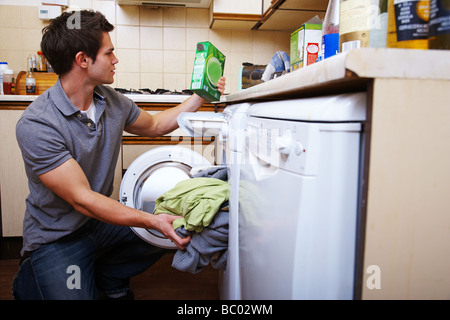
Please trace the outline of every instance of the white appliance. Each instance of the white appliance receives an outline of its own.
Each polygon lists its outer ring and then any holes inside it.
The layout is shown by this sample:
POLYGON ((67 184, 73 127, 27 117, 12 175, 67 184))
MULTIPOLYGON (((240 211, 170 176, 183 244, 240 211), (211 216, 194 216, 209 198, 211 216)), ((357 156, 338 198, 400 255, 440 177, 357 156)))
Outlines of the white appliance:
POLYGON ((217 158, 221 159, 220 165, 227 165, 228 181, 230 186, 229 199, 229 232, 228 247, 227 268, 223 270, 220 288, 220 297, 224 300, 237 300, 241 298, 240 294, 239 255, 238 223, 239 213, 239 184, 240 166, 247 121, 247 112, 252 104, 244 103, 227 107, 222 113, 183 113, 178 118, 179 127, 192 136, 198 136, 213 135, 218 136, 218 144, 215 151, 219 153, 217 158))
POLYGON ((248 110, 247 131, 240 175, 239 198, 239 254, 241 299, 353 299, 355 259, 360 180, 361 146, 363 142, 362 126, 365 120, 366 98, 364 92, 337 96, 257 103, 248 110))

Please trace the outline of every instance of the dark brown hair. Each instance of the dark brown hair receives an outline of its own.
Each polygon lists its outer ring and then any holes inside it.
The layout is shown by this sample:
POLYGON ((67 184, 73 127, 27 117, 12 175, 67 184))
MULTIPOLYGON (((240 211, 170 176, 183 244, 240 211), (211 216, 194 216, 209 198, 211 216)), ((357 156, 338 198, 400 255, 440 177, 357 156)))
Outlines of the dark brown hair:
POLYGON ((42 33, 41 50, 57 74, 60 75, 64 74, 71 70, 74 59, 77 53, 81 51, 87 54, 94 62, 103 39, 103 32, 109 32, 113 30, 114 26, 108 22, 104 15, 99 12, 95 12, 91 10, 83 10, 81 11, 65 12, 56 18, 51 20, 49 25, 43 28, 42 33))

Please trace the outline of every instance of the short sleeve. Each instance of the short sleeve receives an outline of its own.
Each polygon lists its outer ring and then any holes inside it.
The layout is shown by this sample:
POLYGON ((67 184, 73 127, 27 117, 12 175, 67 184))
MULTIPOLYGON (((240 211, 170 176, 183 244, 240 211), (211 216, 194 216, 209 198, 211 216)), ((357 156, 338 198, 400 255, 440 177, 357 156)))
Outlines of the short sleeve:
POLYGON ((18 122, 16 126, 16 135, 17 141, 21 150, 26 167, 33 172, 36 177, 53 169, 64 163, 72 157, 67 147, 66 142, 56 128, 38 119, 29 117, 22 117, 18 122))
MULTIPOLYGON (((128 117, 125 123, 125 127, 126 127, 130 125, 136 121, 141 111, 141 110, 134 102, 130 100, 132 105, 131 104, 131 109, 128 117)), ((127 97, 126 99, 128 99, 127 97)))

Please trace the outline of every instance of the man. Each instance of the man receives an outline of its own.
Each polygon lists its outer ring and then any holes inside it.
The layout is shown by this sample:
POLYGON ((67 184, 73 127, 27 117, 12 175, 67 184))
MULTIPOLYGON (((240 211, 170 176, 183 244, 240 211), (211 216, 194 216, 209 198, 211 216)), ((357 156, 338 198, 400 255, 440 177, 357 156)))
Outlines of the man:
MULTIPOLYGON (((112 191, 114 171, 119 152, 123 130, 137 135, 155 137, 174 131, 177 126, 176 118, 181 112, 198 110, 205 101, 195 94, 178 106, 152 116, 138 108, 132 101, 103 84, 113 84, 115 66, 118 62, 109 34, 114 28, 100 12, 82 11, 75 13, 64 13, 44 28, 41 49, 59 77, 57 83, 34 101, 27 109, 17 124, 16 135, 24 159, 30 193, 26 200, 26 210, 24 222, 22 260, 13 284, 13 294, 16 299, 96 299, 100 295, 108 298, 128 298, 133 295, 128 288, 130 277, 144 271, 162 256, 164 250, 152 246, 136 237, 129 226, 158 230, 172 241, 182 250, 191 239, 182 239, 174 232, 172 223, 177 217, 169 214, 154 215, 125 206, 110 198, 112 191)), ((223 94, 225 82, 223 76, 218 84, 219 91, 223 94)))

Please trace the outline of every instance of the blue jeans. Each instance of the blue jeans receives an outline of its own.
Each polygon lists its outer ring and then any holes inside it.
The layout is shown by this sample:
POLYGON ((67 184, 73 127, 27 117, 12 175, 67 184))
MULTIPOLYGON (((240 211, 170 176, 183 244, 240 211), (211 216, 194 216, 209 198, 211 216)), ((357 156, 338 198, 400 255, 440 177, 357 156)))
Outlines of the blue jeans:
POLYGON ((128 227, 110 225, 93 219, 74 233, 55 242, 43 245, 29 255, 21 264, 13 282, 13 295, 15 299, 24 300, 56 299, 61 300, 88 300, 97 299, 100 292, 119 295, 128 291, 130 278, 144 271, 159 259, 167 250, 152 246, 135 235, 133 231, 128 227))

